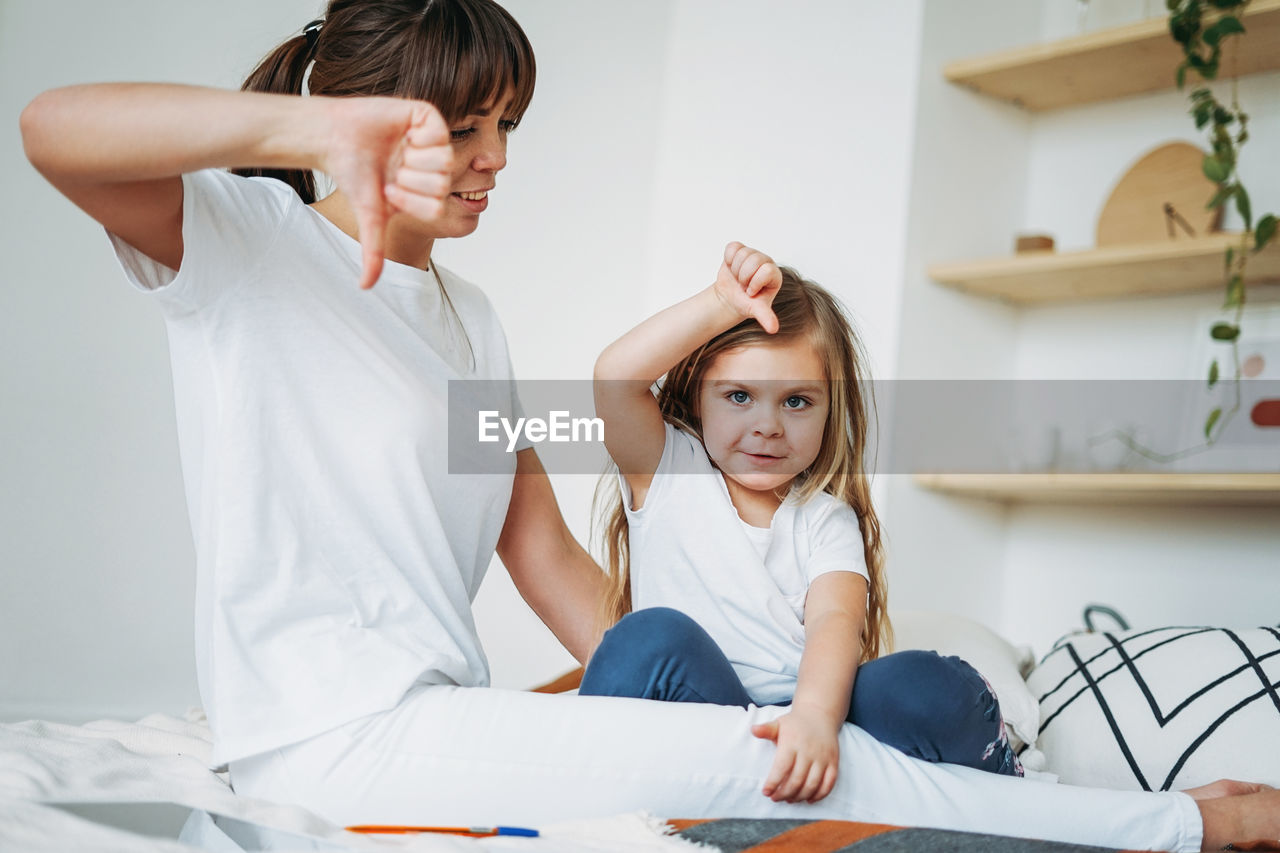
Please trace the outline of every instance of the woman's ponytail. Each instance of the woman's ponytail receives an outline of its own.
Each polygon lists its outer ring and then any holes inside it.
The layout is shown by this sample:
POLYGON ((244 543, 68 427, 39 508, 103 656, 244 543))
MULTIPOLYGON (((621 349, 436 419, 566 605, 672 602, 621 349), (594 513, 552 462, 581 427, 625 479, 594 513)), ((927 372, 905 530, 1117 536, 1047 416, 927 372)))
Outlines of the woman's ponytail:
MULTIPOLYGON (((300 34, 283 43, 263 59, 242 84, 241 91, 301 95, 307 69, 314 55, 314 46, 319 30, 319 22, 313 22, 300 34)), ((252 167, 233 170, 235 174, 247 177, 268 177, 277 179, 289 184, 307 205, 316 201, 316 183, 314 175, 310 170, 296 169, 276 169, 252 167)))

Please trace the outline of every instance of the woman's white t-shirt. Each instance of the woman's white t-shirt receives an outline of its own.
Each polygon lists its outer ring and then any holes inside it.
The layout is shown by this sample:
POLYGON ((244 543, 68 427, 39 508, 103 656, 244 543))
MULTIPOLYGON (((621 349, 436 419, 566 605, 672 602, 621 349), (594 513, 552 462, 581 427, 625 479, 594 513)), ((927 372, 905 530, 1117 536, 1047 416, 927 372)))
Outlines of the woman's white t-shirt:
POLYGON ((394 705, 415 682, 487 686, 489 670, 469 608, 496 547, 511 495, 516 456, 507 453, 496 474, 450 474, 468 466, 446 450, 450 379, 491 380, 472 384, 503 389, 505 416, 519 416, 505 337, 491 306, 479 289, 441 269, 454 316, 430 272, 390 262, 373 290, 360 290, 360 245, 310 208, 283 182, 209 170, 183 176, 183 263, 176 273, 111 236, 130 281, 151 294, 164 311, 170 346, 182 464, 197 558, 195 633, 199 687, 214 736, 214 766, 304 739, 394 705))
POLYGON ((833 571, 850 571, 867 577, 863 540, 856 512, 847 504, 823 492, 802 503, 788 497, 776 511, 768 529, 749 526, 738 516, 721 473, 712 463, 699 439, 666 423, 664 450, 640 510, 634 510, 625 477, 620 479, 628 521, 632 609, 665 606, 684 612, 706 630, 729 659, 752 701, 761 706, 792 700, 804 641, 804 604, 809 585, 820 575, 833 571))

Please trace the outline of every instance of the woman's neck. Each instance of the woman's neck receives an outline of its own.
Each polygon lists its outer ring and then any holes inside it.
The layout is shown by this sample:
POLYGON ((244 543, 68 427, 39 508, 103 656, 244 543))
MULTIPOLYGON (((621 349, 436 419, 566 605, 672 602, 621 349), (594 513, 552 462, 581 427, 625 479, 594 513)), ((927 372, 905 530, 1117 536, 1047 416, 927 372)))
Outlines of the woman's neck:
MULTIPOLYGON (((417 233, 406 227, 406 219, 401 216, 395 216, 388 222, 384 240, 384 256, 386 260, 425 270, 430 263, 434 240, 417 233)), ((356 217, 349 202, 341 191, 336 191, 309 206, 353 239, 359 241, 359 236, 356 217)))

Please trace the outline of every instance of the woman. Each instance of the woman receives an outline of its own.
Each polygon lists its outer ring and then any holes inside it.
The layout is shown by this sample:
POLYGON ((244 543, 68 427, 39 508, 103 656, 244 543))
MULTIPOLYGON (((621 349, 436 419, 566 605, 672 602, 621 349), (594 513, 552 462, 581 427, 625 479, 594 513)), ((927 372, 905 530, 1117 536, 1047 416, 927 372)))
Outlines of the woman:
POLYGON ((522 446, 500 476, 451 475, 445 447, 449 379, 510 380, 502 329, 481 292, 431 261, 434 240, 473 232, 505 161, 507 137, 530 101, 535 71, 532 50, 517 24, 491 0, 332 0, 323 18, 272 52, 241 93, 158 85, 73 86, 40 95, 22 114, 27 156, 52 184, 106 228, 126 273, 161 306, 170 337, 184 475, 197 555, 197 654, 201 693, 215 737, 214 763, 228 763, 238 792, 306 806, 335 823, 536 823, 645 808, 667 816, 735 815, 828 817, 947 827, 1125 846, 1186 849, 1279 832, 1272 793, 1194 801, 1182 794, 1123 794, 1043 786, 912 760, 846 725, 840 733, 841 780, 820 806, 773 803, 760 792, 773 747, 750 736, 750 726, 772 720, 778 710, 675 706, 597 698, 564 698, 491 690, 469 606, 495 548, 529 604, 580 661, 589 656, 602 575, 566 529, 534 450, 522 446), (316 200, 305 173, 327 172, 338 190, 316 200))

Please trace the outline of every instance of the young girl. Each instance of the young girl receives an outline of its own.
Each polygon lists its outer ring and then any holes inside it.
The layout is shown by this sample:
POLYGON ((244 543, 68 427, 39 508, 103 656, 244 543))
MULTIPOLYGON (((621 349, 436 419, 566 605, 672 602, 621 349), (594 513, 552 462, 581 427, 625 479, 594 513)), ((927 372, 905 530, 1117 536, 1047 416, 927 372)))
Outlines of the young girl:
POLYGON ((838 773, 837 732, 847 720, 913 756, 1015 775, 1023 772, 1008 743, 995 696, 980 675, 962 660, 919 651, 879 657, 891 644, 879 527, 863 466, 867 417, 862 359, 850 324, 833 296, 757 251, 731 242, 713 286, 649 319, 607 348, 595 366, 597 414, 605 421, 605 442, 620 471, 621 491, 606 521, 607 558, 613 582, 606 621, 619 623, 607 633, 584 674, 581 693, 744 706, 790 703, 789 713, 752 731, 778 745, 763 791, 776 800, 817 802, 831 791, 838 773), (656 400, 649 388, 665 372, 656 400))

